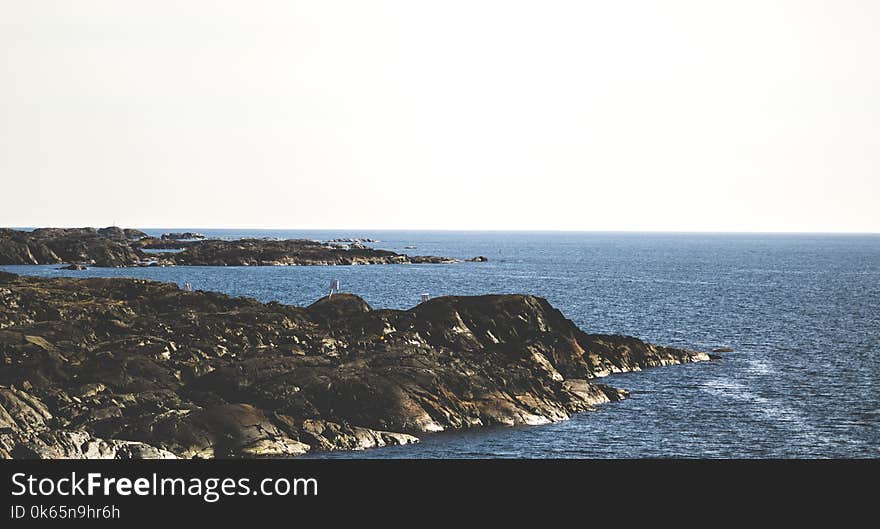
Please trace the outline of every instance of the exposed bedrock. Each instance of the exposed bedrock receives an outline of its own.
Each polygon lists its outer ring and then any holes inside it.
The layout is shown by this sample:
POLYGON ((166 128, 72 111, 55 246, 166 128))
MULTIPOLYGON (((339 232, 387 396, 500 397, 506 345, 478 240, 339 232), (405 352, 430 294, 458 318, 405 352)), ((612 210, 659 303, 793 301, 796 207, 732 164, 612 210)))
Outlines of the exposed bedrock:
POLYGON ((357 449, 414 442, 418 433, 495 424, 539 424, 566 419, 572 414, 623 397, 625 392, 591 380, 606 373, 709 359, 705 353, 650 344, 633 337, 586 334, 543 299, 523 294, 436 298, 408 310, 373 310, 361 297, 338 293, 304 308, 198 291, 186 293, 173 284, 129 279, 33 278, 0 272, 0 455, 10 457, 272 457, 297 455, 309 450, 357 449))

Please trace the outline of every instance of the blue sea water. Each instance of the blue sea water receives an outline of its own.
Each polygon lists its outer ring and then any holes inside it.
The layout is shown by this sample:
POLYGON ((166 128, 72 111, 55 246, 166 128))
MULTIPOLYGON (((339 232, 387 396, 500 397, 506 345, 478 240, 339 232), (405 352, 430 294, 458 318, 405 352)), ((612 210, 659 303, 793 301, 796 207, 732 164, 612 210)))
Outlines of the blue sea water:
MULTIPOLYGON (((604 382, 631 390, 631 397, 561 423, 543 426, 479 429, 422 436, 422 444, 354 452, 324 453, 318 457, 414 458, 483 457, 551 458, 660 457, 880 457, 880 235, 839 235, 480 232, 200 230, 211 236, 230 238, 245 236, 326 239, 341 237, 370 237, 381 241, 373 246, 407 253, 467 257, 486 255, 490 262, 449 265, 380 265, 341 267, 195 267, 59 270, 57 266, 3 266, 6 271, 46 276, 120 276, 192 283, 195 288, 299 305, 308 304, 325 294, 332 279, 340 279, 343 290, 359 294, 375 307, 408 308, 418 303, 420 294, 532 293, 546 298, 587 332, 630 334, 658 343, 706 350, 726 345, 735 348, 720 361, 660 368, 610 376, 604 382)), ((182 229, 144 230, 153 235, 182 229)))

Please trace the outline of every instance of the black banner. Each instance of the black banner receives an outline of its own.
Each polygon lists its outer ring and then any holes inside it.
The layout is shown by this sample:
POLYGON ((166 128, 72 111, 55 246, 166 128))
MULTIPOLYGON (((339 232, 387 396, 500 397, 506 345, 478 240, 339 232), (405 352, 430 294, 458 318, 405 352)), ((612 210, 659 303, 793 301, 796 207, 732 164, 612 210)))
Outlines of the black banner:
POLYGON ((573 510, 592 516, 628 517, 638 512, 675 513, 676 520, 698 509, 721 509, 728 516, 744 516, 753 509, 796 509, 800 513, 829 509, 846 515, 866 506, 873 487, 867 486, 880 468, 877 461, 754 461, 624 460, 620 461, 446 460, 287 460, 169 461, 7 461, 0 463, 2 474, 3 518, 14 523, 86 520, 93 522, 147 521, 259 523, 263 517, 315 514, 333 517, 391 516, 402 509, 422 509, 431 516, 447 516, 459 509, 478 508, 477 513, 500 515, 535 514, 548 510, 573 510))

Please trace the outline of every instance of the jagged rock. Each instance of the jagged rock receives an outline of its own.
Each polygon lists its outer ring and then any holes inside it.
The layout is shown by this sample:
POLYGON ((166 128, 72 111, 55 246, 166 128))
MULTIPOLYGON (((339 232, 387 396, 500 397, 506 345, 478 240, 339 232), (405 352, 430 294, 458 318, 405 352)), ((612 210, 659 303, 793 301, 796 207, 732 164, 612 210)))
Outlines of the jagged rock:
POLYGON ((57 421, 40 400, 27 392, 11 387, 0 386, 0 458, 37 458, 41 459, 76 458, 101 459, 164 458, 175 458, 174 453, 140 442, 113 439, 107 440, 94 437, 88 432, 83 430, 69 430, 64 428, 61 421, 57 421))
POLYGON ((36 398, 23 391, 10 387, 0 387, 0 429, 7 429, 11 431, 29 431, 42 429, 49 420, 53 417, 46 406, 36 398))
POLYGON ((307 450, 356 449, 415 442, 414 433, 497 424, 538 424, 567 419, 570 415, 625 396, 626 392, 592 381, 608 373, 710 359, 705 353, 649 344, 632 337, 586 334, 543 299, 522 294, 434 298, 409 310, 377 310, 352 294, 335 294, 302 308, 202 291, 186 292, 171 284, 131 279, 26 277, 0 272, 0 455, 36 457, 138 457, 175 455, 181 457, 273 457, 297 455, 307 450))
POLYGON ((309 446, 289 437, 266 417, 263 411, 249 404, 223 404, 193 411, 167 413, 159 416, 145 426, 138 425, 134 428, 123 429, 126 435, 149 439, 149 443, 164 447, 183 457, 262 457, 299 455, 309 450, 309 446))
POLYGON ((4 438, 4 434, 0 433, 0 445, 13 445, 9 450, 10 457, 28 459, 173 459, 178 458, 173 453, 144 443, 120 440, 108 440, 92 437, 88 432, 81 430, 48 430, 19 437, 13 441, 4 438))
POLYGON ((487 262, 488 258, 484 256, 477 256, 465 260, 468 262, 487 262))
POLYGON ((281 415, 278 419, 286 424, 288 428, 297 434, 300 439, 319 450, 361 450, 371 448, 387 446, 411 444, 419 442, 417 437, 403 433, 373 430, 368 428, 346 425, 323 420, 308 419, 297 425, 291 417, 281 415))

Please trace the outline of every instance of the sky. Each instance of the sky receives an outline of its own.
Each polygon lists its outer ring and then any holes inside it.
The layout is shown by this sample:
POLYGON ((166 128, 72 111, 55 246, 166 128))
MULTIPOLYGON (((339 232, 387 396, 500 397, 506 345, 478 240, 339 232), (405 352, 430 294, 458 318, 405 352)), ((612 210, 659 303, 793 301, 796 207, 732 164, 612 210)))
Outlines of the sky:
POLYGON ((880 232, 880 1, 684 1, 672 0, 570 1, 229 1, 1 0, 0 17, 0 226, 76 226, 508 230, 555 230, 880 232))

